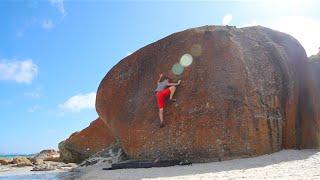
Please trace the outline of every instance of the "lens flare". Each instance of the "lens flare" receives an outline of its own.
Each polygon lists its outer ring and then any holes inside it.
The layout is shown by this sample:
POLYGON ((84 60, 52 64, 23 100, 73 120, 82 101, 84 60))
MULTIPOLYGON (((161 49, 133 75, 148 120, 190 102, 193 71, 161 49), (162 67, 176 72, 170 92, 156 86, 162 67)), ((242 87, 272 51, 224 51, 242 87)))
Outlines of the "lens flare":
POLYGON ((202 53, 202 46, 198 44, 194 44, 191 48, 191 50, 190 50, 192 55, 196 57, 201 55, 202 53))
POLYGON ((190 66, 193 60, 193 57, 189 54, 184 54, 180 59, 180 64, 182 67, 186 67, 190 66))
POLYGON ((177 63, 173 65, 172 68, 172 72, 176 75, 181 75, 183 73, 184 67, 179 63, 177 63))

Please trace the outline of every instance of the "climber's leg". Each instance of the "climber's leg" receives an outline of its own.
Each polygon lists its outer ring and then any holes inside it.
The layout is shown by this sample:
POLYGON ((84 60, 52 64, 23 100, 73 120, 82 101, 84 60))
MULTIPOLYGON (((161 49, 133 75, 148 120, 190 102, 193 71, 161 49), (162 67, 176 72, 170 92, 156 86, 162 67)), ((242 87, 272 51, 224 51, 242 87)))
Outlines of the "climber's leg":
POLYGON ((160 124, 160 128, 164 126, 164 124, 163 121, 164 123, 163 116, 163 108, 160 108, 159 111, 160 124))
POLYGON ((173 96, 176 90, 176 87, 175 86, 171 86, 170 88, 169 86, 170 92, 170 98, 168 98, 172 101, 175 101, 175 99, 173 99, 173 96))

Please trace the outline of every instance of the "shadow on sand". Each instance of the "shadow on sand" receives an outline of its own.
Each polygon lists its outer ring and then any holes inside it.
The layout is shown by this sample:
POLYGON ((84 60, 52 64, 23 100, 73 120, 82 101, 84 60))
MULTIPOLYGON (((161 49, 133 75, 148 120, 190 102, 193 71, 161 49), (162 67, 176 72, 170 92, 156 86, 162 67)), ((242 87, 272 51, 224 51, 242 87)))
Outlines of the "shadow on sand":
POLYGON ((285 150, 271 154, 257 157, 231 160, 219 162, 205 163, 198 163, 187 166, 181 166, 165 167, 142 169, 123 169, 107 171, 105 170, 99 169, 92 171, 85 172, 79 177, 83 176, 86 178, 95 178, 100 179, 104 177, 108 177, 108 179, 135 179, 152 178, 163 177, 161 178, 180 176, 184 176, 196 174, 214 173, 224 171, 241 170, 262 167, 270 165, 278 164, 283 162, 287 162, 306 159, 315 154, 320 152, 320 150, 285 150))

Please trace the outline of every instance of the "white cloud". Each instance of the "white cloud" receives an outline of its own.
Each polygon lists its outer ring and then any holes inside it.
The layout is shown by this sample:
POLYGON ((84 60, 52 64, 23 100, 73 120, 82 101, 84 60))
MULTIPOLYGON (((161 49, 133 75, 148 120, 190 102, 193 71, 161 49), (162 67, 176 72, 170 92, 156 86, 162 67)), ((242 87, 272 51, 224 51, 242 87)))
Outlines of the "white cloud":
POLYGON ((289 17, 284 17, 279 19, 272 23, 269 27, 273 29, 281 31, 291 35, 294 37, 302 44, 306 51, 308 56, 315 54, 318 52, 318 48, 320 45, 320 21, 318 20, 307 17, 301 16, 287 16, 289 17))
POLYGON ((30 59, 19 61, 13 60, 10 62, 9 63, 6 59, 2 59, 1 61, 0 59, 0 80, 11 80, 15 81, 19 83, 31 83, 31 82, 35 77, 38 73, 38 68, 36 64, 35 65, 31 59, 30 59))
POLYGON ((223 17, 222 22, 223 25, 227 25, 231 22, 233 18, 232 14, 229 13, 227 14, 223 17))
POLYGON ((29 108, 28 107, 28 112, 32 113, 40 109, 41 107, 39 105, 35 105, 33 106, 29 108))
POLYGON ((67 101, 62 104, 59 105, 60 108, 64 110, 70 110, 76 112, 78 112, 84 109, 93 109, 95 106, 96 93, 94 92, 90 92, 92 93, 82 94, 78 94, 69 98, 67 101))
POLYGON ((64 7, 64 3, 63 0, 50 0, 52 6, 53 6, 60 12, 63 17, 66 16, 66 12, 64 7))
POLYGON ((52 20, 44 20, 41 25, 42 27, 42 28, 46 29, 50 29, 53 28, 54 25, 53 24, 52 20))

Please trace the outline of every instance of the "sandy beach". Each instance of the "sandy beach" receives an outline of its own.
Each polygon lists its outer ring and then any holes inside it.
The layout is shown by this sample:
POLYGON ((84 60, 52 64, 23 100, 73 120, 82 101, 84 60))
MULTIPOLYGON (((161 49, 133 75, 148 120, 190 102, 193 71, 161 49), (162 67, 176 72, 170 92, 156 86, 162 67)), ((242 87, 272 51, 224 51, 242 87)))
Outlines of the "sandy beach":
POLYGON ((85 168, 80 170, 76 177, 80 179, 157 179, 235 179, 241 178, 258 179, 264 179, 268 178, 279 179, 320 179, 320 150, 284 150, 277 153, 251 158, 230 160, 221 162, 203 163, 193 164, 189 166, 179 166, 158 168, 142 169, 138 169, 106 170, 102 170, 103 166, 101 164, 93 167, 85 168))
POLYGON ((320 150, 284 150, 273 154, 251 158, 239 159, 219 162, 205 163, 197 163, 187 166, 178 166, 157 168, 141 169, 101 170, 106 166, 103 164, 97 164, 86 168, 76 169, 80 172, 67 172, 67 170, 44 171, 38 172, 30 171, 33 167, 24 167, 18 168, 1 166, 0 171, 0 179, 66 179, 82 179, 86 180, 93 179, 143 179, 147 180, 154 179, 160 180, 169 179, 179 180, 192 179, 237 179, 241 178, 254 179, 320 179, 320 150))

